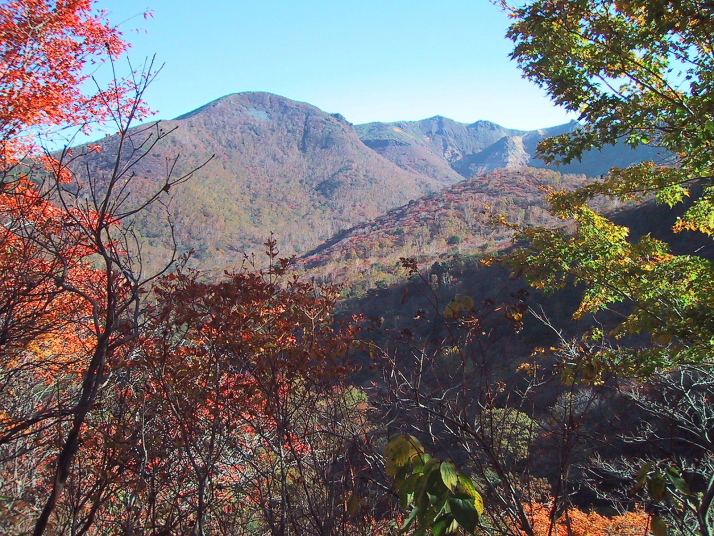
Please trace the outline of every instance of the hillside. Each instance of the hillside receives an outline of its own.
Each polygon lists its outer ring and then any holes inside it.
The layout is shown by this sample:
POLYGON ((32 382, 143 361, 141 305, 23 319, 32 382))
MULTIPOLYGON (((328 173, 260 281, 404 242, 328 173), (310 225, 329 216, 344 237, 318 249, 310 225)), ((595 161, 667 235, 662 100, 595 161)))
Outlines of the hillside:
MULTIPOLYGON (((208 161, 189 181, 176 190, 169 208, 177 241, 185 249, 194 248, 196 261, 205 268, 223 268, 241 260, 243 252, 256 251, 272 231, 276 234, 283 254, 305 252, 340 230, 382 214, 413 199, 452 183, 455 179, 437 179, 403 170, 364 145, 351 125, 340 116, 326 113, 310 105, 265 93, 243 93, 224 97, 171 121, 160 122, 163 131, 175 130, 134 166, 133 195, 140 196, 152 178, 161 177, 175 160, 174 173, 184 173, 208 161)), ((170 244, 168 236, 160 231, 163 212, 154 210, 142 216, 137 228, 149 241, 158 254, 170 244)), ((102 149, 90 162, 92 173, 105 173, 116 154, 117 137, 108 137, 98 143, 102 149)), ((131 131, 134 147, 141 147, 153 133, 145 127, 131 131)))
POLYGON ((487 121, 480 121, 470 124, 461 123, 439 116, 419 121, 388 123, 369 123, 355 127, 364 143, 404 169, 429 175, 434 178, 453 178, 455 174, 467 179, 497 169, 523 166, 546 167, 565 173, 583 174, 593 177, 605 174, 612 166, 623 167, 645 160, 661 161, 663 156, 659 149, 644 146, 634 150, 623 143, 586 154, 581 161, 565 166, 546 166, 544 162, 536 157, 537 145, 546 138, 570 132, 580 127, 576 121, 563 125, 531 131, 508 129, 487 121))
MULTIPOLYGON (((262 250, 265 239, 274 232, 282 255, 304 254, 354 225, 392 225, 390 218, 367 224, 394 209, 466 179, 476 178, 482 201, 466 202, 461 223, 428 207, 421 210, 420 218, 427 227, 439 226, 440 241, 464 239, 470 245, 470 233, 488 234, 473 217, 471 205, 489 204, 497 208, 519 206, 520 218, 539 218, 534 209, 527 209, 521 200, 541 194, 528 191, 528 183, 511 182, 504 188, 492 177, 482 185, 483 174, 499 169, 520 169, 526 166, 544 167, 534 156, 537 144, 544 138, 578 128, 576 123, 534 131, 517 131, 482 120, 468 125, 439 116, 416 122, 378 123, 354 126, 338 114, 329 114, 315 107, 272 94, 251 92, 226 96, 175 119, 132 129, 128 134, 134 157, 125 157, 124 166, 132 164, 132 196, 139 201, 168 172, 179 175, 198 168, 191 178, 164 198, 165 203, 142 212, 134 225, 151 263, 162 264, 176 241, 180 251, 194 250, 192 263, 199 268, 221 271, 241 263, 244 255, 262 250), (159 130, 170 134, 152 147, 159 130), (436 219, 439 224, 425 223, 424 219, 436 219), (168 230, 167 219, 173 223, 173 231, 168 230)), ((654 149, 634 150, 624 147, 615 147, 601 154, 587 156, 582 163, 562 168, 591 176, 614 164, 621 165, 656 157, 654 149)), ((119 138, 111 135, 97 143, 102 151, 89 153, 88 173, 100 178, 111 169, 119 138)), ((434 240, 428 238, 415 241, 416 248, 434 240)))
POLYGON ((583 175, 566 175, 551 170, 521 167, 483 174, 415 200, 404 206, 391 210, 385 215, 342 232, 299 259, 300 265, 310 273, 331 282, 347 285, 346 294, 358 296, 373 287, 383 288, 401 280, 400 257, 414 257, 432 262, 462 255, 480 255, 510 246, 510 233, 506 228, 494 224, 494 220, 502 215, 512 223, 527 225, 559 225, 563 223, 548 213, 543 191, 548 188, 571 189, 586 184, 589 179, 583 175))

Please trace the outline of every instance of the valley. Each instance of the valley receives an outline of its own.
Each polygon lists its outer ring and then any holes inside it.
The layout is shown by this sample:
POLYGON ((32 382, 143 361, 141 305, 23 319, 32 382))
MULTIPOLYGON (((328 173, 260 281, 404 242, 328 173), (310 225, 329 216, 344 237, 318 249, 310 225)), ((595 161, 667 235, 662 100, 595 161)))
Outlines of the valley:
POLYGON ((163 68, 152 55, 134 67, 124 35, 138 19, 153 19, 152 10, 125 19, 91 1, 0 0, 0 533, 17 536, 714 536, 714 242, 714 83, 711 39, 714 15, 711 2, 494 2, 508 21, 509 57, 540 94, 515 101, 516 81, 504 77, 485 7, 469 20, 464 6, 318 3, 283 5, 170 6, 168 14, 190 18, 191 27, 165 23, 183 78, 162 101, 192 102, 173 119, 151 121, 149 99, 163 68), (533 127, 542 96, 564 124, 529 130, 509 128, 478 117, 468 124, 437 114, 478 109, 533 127), (297 88, 295 94, 346 107, 328 110, 261 90, 231 94, 207 102, 196 90, 245 87, 249 78, 252 88, 297 88), (226 31, 248 45, 239 47, 199 44, 226 31), (374 96, 358 125, 350 123, 356 102, 374 96), (106 137, 81 144, 95 125, 106 137))

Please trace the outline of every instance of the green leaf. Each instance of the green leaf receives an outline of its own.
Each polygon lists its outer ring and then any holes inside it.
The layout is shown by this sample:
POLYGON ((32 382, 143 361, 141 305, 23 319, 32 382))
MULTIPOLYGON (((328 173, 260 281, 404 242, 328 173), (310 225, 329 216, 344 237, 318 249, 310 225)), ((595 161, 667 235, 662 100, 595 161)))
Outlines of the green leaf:
POLYGON ((668 528, 666 522, 659 516, 654 516, 650 523, 650 528, 654 536, 667 536, 668 532, 668 528))
POLYGON ((649 474, 653 469, 655 465, 654 462, 648 462, 641 467, 638 472, 636 476, 636 481, 643 484, 645 483, 649 474))
POLYGON ((461 304, 462 309, 469 311, 470 311, 474 308, 475 304, 473 298, 467 295, 465 296, 461 296, 460 304, 461 304))
POLYGON ((477 492, 477 496, 474 499, 474 503, 477 511, 479 515, 483 515, 485 511, 485 507, 484 503, 483 498, 480 493, 479 495, 477 492))
POLYGON ((456 490, 457 496, 469 498, 473 501, 476 509, 479 515, 483 515, 485 511, 485 508, 482 496, 477 490, 470 478, 465 475, 460 473, 459 476, 459 483, 456 490))
POLYGON ((683 494, 688 496, 691 495, 691 491, 686 481, 682 477, 680 472, 677 468, 673 467, 669 467, 666 474, 667 478, 676 489, 683 494))
POLYGON ((413 508, 412 510, 400 529, 400 532, 406 532, 408 528, 412 525, 417 518, 419 512, 419 508, 413 508))
POLYGON ((447 318, 455 318, 458 316, 459 312, 458 306, 454 302, 450 302, 446 307, 444 312, 444 316, 447 318))
POLYGON ((417 487, 422 476, 419 474, 412 474, 405 478, 399 487, 398 491, 399 493, 401 506, 406 509, 414 503, 416 494, 417 487))
POLYGON ((364 505, 364 500, 356 494, 357 493, 352 492, 349 497, 347 505, 347 511, 350 516, 356 516, 364 505))
POLYGON ((429 461, 433 459, 429 454, 423 452, 418 456, 413 458, 411 465, 413 472, 418 473, 424 473, 427 467, 429 467, 433 462, 429 461))
POLYGON ((661 501, 665 498, 666 492, 666 482, 663 475, 659 472, 658 472, 649 479, 647 486, 649 495, 653 501, 657 502, 661 501))
POLYGON ((385 454, 386 460, 386 471, 389 476, 395 476, 400 468, 408 464, 411 459, 419 455, 424 450, 418 440, 412 436, 400 435, 391 440, 387 446, 385 454))
POLYGON ((449 514, 445 514, 436 521, 433 526, 432 529, 434 536, 444 536, 453 532, 452 525, 454 521, 453 515, 449 514))
POLYGON ((457 522, 463 529, 472 534, 475 532, 479 522, 479 513, 474 499, 470 498, 453 498, 449 500, 449 504, 452 513, 457 522))
POLYGON ((462 312, 466 312, 471 311, 475 305, 474 299, 467 295, 463 296, 458 293, 453 300, 447 304, 444 314, 445 318, 458 318, 462 312))
POLYGON ((637 483, 630 489, 629 494, 630 497, 633 497, 643 489, 646 485, 646 481, 642 481, 644 482, 639 482, 637 483))
POLYGON ((648 462, 641 466, 635 478, 636 483, 629 492, 629 496, 634 496, 642 490, 643 490, 648 483, 648 478, 651 471, 653 470, 655 466, 654 462, 648 462))
POLYGON ((452 462, 447 461, 443 461, 440 466, 440 470, 441 478, 445 486, 451 491, 455 490, 459 481, 457 471, 455 467, 452 462))
POLYGON ((427 529, 431 529, 434 535, 444 536, 457 532, 460 527, 473 534, 480 515, 484 512, 483 500, 469 477, 458 471, 452 462, 440 460, 429 456, 415 439, 405 436, 397 436, 389 443, 386 455, 388 464, 396 465, 402 463, 395 475, 395 488, 399 496, 401 506, 405 509, 412 507, 408 518, 401 530, 402 534, 414 524, 414 535, 425 534, 427 529))

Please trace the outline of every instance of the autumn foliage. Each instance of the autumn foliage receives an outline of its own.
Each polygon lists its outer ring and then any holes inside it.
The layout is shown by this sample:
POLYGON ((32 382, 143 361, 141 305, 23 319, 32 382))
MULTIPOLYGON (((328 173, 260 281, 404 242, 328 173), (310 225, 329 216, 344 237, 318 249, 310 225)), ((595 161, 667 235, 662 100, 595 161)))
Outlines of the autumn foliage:
POLYGON ((0 159, 6 166, 36 146, 32 135, 41 135, 44 139, 53 127, 69 125, 85 126, 108 118, 112 105, 123 98, 127 87, 125 82, 118 81, 114 86, 89 94, 84 92, 82 86, 90 77, 86 67, 118 56, 128 48, 117 28, 110 25, 104 15, 93 10, 93 0, 13 0, 0 5, 0 126, 0 159))
POLYGON ((547 504, 535 503, 527 508, 534 536, 645 536, 649 533, 650 515, 641 510, 634 511, 612 516, 605 516, 595 512, 585 512, 576 508, 569 509, 554 522, 552 520, 552 508, 547 504))
MULTIPOLYGON (((427 295, 438 308, 426 346, 418 347, 418 330, 403 329, 381 353, 376 342, 357 341, 355 318, 337 319, 338 288, 291 275, 291 259, 281 259, 272 236, 265 244, 267 267, 260 269, 248 257, 240 268, 217 277, 187 269, 174 250, 158 270, 150 273, 132 225, 136 218, 192 174, 142 177, 140 186, 131 170, 167 135, 156 123, 133 131, 131 123, 145 112, 141 97, 152 77, 151 68, 86 94, 84 88, 94 64, 113 60, 127 48, 119 32, 88 0, 12 0, 0 3, 0 533, 99 536, 120 534, 142 536, 393 534, 402 523, 424 534, 497 532, 514 536, 630 536, 662 533, 661 520, 640 510, 609 517, 575 508, 577 491, 568 476, 576 461, 585 463, 598 428, 586 414, 606 399, 573 383, 540 415, 534 410, 546 378, 534 364, 529 378, 499 377, 506 366, 489 359, 491 323, 507 321, 522 330, 528 292, 519 289, 502 306, 487 298, 479 314, 477 301, 466 295, 440 300, 452 282, 448 266, 435 262, 422 287, 434 281, 438 290, 427 295), (453 450, 453 458, 429 456, 410 435, 388 445, 386 468, 378 445, 387 446, 386 433, 371 422, 371 400, 363 390, 349 384, 353 354, 367 348, 372 368, 385 364, 385 383, 372 386, 387 399, 381 416, 388 427, 414 426, 436 449, 453 450), (82 127, 110 119, 118 133, 113 164, 103 169, 81 164, 94 147, 82 147, 42 156, 39 147, 59 127, 82 127), (413 511, 405 518, 393 514, 396 494, 413 511), (557 467, 555 476, 533 466, 537 464, 557 467), (390 488, 389 476, 397 476, 397 488, 390 488), (551 496, 551 505, 533 502, 551 496)), ((672 463, 665 473, 651 463, 638 483, 691 508, 697 496, 684 479, 696 473, 672 463)), ((694 397, 691 386, 705 375, 696 372, 680 383, 695 404, 675 415, 693 438, 699 424, 709 438, 709 385, 694 397)), ((486 210, 484 192, 474 190, 462 224, 455 217, 432 223, 450 239, 476 222, 475 208, 486 210)), ((384 252, 404 246, 395 235, 377 237, 384 252)), ((401 223, 421 227, 423 205, 401 223)), ((367 234, 351 243, 368 257, 367 234)), ((699 501, 704 523, 714 493, 699 501)), ((416 279, 417 261, 405 259, 402 264, 416 279)), ((674 404, 646 403, 641 395, 641 411, 674 404)), ((426 325, 426 311, 418 309, 413 320, 426 325)), ((626 500, 610 504, 628 507, 635 500, 626 492, 626 500)), ((711 441, 702 448, 710 460, 711 441)), ((509 348, 498 348, 500 362, 509 348)), ((454 199, 445 194, 444 210, 454 199)))
POLYGON ((2 254, 0 258, 0 365, 4 373, 0 391, 5 401, 0 420, 0 446, 19 434, 26 434, 35 423, 57 414, 59 390, 38 399, 35 407, 10 402, 18 399, 11 395, 24 386, 52 385, 60 375, 80 377, 84 371, 81 356, 91 344, 93 329, 90 321, 92 310, 90 302, 84 298, 99 299, 106 280, 101 272, 93 267, 89 257, 95 252, 71 222, 82 214, 69 214, 48 201, 25 179, 20 179, 0 192, 0 213, 4 222, 0 239, 2 254))
POLYGON ((335 463, 333 449, 341 453, 360 412, 344 397, 345 356, 355 335, 349 331, 331 326, 336 291, 292 278, 283 281, 287 261, 277 261, 274 242, 268 241, 269 254, 279 264, 266 272, 243 269, 215 283, 204 282, 195 272, 170 274, 153 289, 158 303, 137 353, 125 364, 127 373, 141 379, 126 386, 138 405, 141 400, 145 422, 151 433, 143 446, 150 455, 142 461, 165 492, 173 493, 179 509, 165 519, 184 531, 196 528, 213 533, 224 523, 242 525, 252 521, 275 533, 330 523, 342 495, 335 495, 333 505, 321 504, 320 473, 335 463), (344 420, 338 425, 327 415, 337 410, 344 420))
POLYGON ((144 111, 141 96, 150 77, 148 72, 132 73, 127 81, 118 79, 106 89, 85 93, 82 84, 88 80, 88 66, 113 59, 127 48, 117 29, 92 8, 92 1, 24 1, 3 2, 0 8, 0 296, 0 459, 2 466, 0 501, 0 525, 5 533, 61 533, 65 522, 89 528, 96 511, 87 519, 57 517, 57 513, 65 510, 64 500, 100 503, 99 488, 89 486, 78 496, 73 488, 73 479, 83 471, 77 460, 78 451, 90 451, 100 437, 92 434, 97 419, 96 410, 115 371, 111 361, 130 349, 128 343, 136 337, 140 289, 147 281, 133 272, 126 245, 113 210, 122 204, 111 191, 119 176, 85 177, 82 184, 92 202, 80 199, 75 175, 69 169, 69 151, 57 156, 41 155, 40 144, 53 140, 56 128, 87 126, 110 118, 124 133, 131 122, 144 111))
POLYGON ((333 311, 338 291, 286 276, 288 261, 279 259, 273 239, 266 243, 270 267, 264 271, 247 267, 212 283, 196 272, 171 271, 174 255, 158 273, 146 273, 140 248, 131 229, 131 219, 190 175, 155 177, 143 200, 130 197, 132 169, 167 133, 150 126, 137 132, 143 142, 133 143, 131 123, 145 112, 141 98, 153 75, 151 67, 89 94, 83 91, 93 64, 113 60, 127 48, 119 32, 87 1, 16 0, 0 5, 0 395, 0 530, 7 534, 228 534, 260 532, 327 534, 356 525, 349 497, 357 494, 359 471, 345 469, 361 459, 356 445, 363 433, 365 405, 362 393, 345 385, 346 359, 355 333, 334 324, 333 311), (118 153, 108 172, 80 165, 92 147, 65 150, 52 156, 41 155, 39 149, 57 127, 84 127, 110 118, 119 134, 118 153))

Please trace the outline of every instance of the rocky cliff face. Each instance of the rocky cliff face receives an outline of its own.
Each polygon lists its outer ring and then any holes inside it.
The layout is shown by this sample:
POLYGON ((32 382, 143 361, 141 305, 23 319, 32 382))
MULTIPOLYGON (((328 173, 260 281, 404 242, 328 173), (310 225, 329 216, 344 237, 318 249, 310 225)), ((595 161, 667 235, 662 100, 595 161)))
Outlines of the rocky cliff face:
POLYGON ((516 168, 529 165, 532 158, 527 150, 522 136, 505 136, 481 151, 467 155, 454 163, 453 168, 461 175, 469 178, 501 168, 516 168))
POLYGON ((355 127, 363 142, 385 157, 404 169, 427 174, 437 180, 453 180, 454 172, 462 178, 469 178, 501 168, 514 168, 524 166, 553 168, 566 173, 577 173, 595 177, 604 174, 613 166, 623 167, 645 160, 660 160, 665 157, 654 148, 644 147, 634 150, 623 144, 586 154, 582 161, 565 166, 546 166, 544 162, 536 157, 537 146, 544 139, 569 132, 580 127, 577 122, 531 131, 508 129, 487 121, 478 121, 472 124, 460 123, 438 116, 421 121, 389 123, 371 123, 355 127))
POLYGON ((457 122, 440 116, 436 116, 422 121, 389 123, 372 123, 361 125, 355 127, 363 142, 383 156, 405 169, 427 174, 438 181, 451 182, 465 178, 458 170, 458 163, 465 158, 480 153, 504 137, 523 134, 522 132, 507 129, 486 121, 482 121, 469 125, 457 122))

